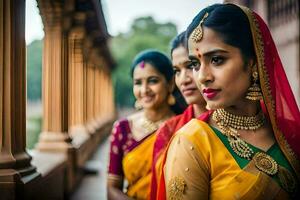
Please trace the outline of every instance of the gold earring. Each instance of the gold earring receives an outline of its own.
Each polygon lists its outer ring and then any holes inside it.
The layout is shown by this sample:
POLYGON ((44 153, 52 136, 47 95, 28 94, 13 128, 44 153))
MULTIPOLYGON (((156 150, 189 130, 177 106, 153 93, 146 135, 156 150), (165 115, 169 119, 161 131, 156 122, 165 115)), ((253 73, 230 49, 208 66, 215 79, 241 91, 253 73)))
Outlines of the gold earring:
POLYGON ((134 106, 136 110, 141 110, 142 108, 142 106, 138 100, 136 100, 134 106))
POLYGON ((171 104, 171 106, 175 104, 176 102, 175 98, 171 93, 168 97, 167 101, 170 106, 171 104))
POLYGON ((254 68, 252 73, 253 83, 248 89, 247 93, 245 98, 249 100, 255 101, 259 101, 259 100, 263 99, 262 92, 259 84, 258 77, 258 73, 256 69, 256 66, 252 67, 254 68))

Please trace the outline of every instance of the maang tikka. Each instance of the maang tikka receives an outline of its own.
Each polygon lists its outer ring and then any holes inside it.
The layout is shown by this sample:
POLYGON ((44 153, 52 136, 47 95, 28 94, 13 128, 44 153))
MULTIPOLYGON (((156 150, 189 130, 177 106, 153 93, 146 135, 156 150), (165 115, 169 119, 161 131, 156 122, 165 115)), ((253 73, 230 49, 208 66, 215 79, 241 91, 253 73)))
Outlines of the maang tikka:
POLYGON ((249 100, 256 101, 261 100, 263 98, 262 93, 259 82, 259 78, 258 74, 257 67, 258 66, 254 65, 252 71, 252 80, 253 82, 251 86, 249 87, 245 98, 249 100))
POLYGON ((191 39, 195 42, 197 43, 198 42, 202 39, 203 35, 203 32, 202 25, 204 21, 208 16, 209 14, 206 12, 201 20, 199 24, 194 30, 191 35, 191 39))

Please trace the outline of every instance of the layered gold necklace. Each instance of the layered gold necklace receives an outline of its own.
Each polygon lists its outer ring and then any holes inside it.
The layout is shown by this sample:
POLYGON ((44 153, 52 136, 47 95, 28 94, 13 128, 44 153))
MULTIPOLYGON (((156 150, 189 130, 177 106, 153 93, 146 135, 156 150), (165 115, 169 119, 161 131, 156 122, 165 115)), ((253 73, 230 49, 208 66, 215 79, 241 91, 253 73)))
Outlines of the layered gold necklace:
POLYGON ((228 112, 223 109, 218 109, 213 113, 212 118, 214 120, 221 130, 221 131, 227 138, 231 147, 236 154, 241 157, 250 160, 253 156, 254 152, 249 146, 247 143, 240 139, 239 135, 237 131, 238 130, 256 130, 262 126, 263 126, 265 122, 265 118, 262 112, 259 112, 257 115, 253 116, 240 116, 234 115, 228 112))
POLYGON ((261 110, 256 116, 240 116, 234 115, 228 112, 223 109, 218 109, 213 113, 212 118, 216 123, 220 129, 222 134, 228 137, 227 138, 231 148, 237 155, 243 158, 253 161, 257 169, 267 174, 272 176, 278 174, 279 179, 283 188, 290 193, 294 193, 297 187, 297 182, 295 178, 291 172, 278 164, 272 157, 263 152, 259 152, 255 154, 252 148, 244 141, 240 137, 238 130, 257 130, 265 124, 265 118, 263 113, 261 110))

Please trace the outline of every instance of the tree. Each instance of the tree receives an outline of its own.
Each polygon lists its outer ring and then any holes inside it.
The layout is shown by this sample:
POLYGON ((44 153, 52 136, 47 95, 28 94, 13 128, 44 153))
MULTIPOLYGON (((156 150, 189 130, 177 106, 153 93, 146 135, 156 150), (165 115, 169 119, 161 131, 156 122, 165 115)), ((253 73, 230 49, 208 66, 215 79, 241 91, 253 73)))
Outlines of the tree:
POLYGON ((141 51, 150 48, 159 50, 169 55, 169 44, 172 38, 176 36, 177 32, 176 26, 172 23, 158 23, 150 16, 135 19, 132 25, 130 30, 126 33, 121 33, 112 39, 111 44, 111 49, 117 63, 117 69, 113 71, 113 80, 115 91, 115 101, 118 107, 132 107, 135 100, 132 91, 132 82, 130 74, 130 69, 131 63, 135 55, 141 51))
POLYGON ((27 46, 27 96, 28 100, 33 101, 37 101, 41 100, 41 90, 42 82, 41 84, 42 70, 42 55, 43 41, 41 40, 35 40, 27 46))

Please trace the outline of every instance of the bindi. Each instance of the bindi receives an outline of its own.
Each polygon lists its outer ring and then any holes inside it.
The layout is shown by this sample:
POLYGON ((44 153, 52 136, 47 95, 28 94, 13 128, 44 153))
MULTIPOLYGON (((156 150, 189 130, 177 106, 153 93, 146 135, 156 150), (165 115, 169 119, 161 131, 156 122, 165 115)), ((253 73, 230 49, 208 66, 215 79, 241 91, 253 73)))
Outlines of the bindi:
POLYGON ((140 68, 144 69, 145 65, 145 61, 141 61, 143 62, 140 62, 139 67, 140 65, 140 68))

